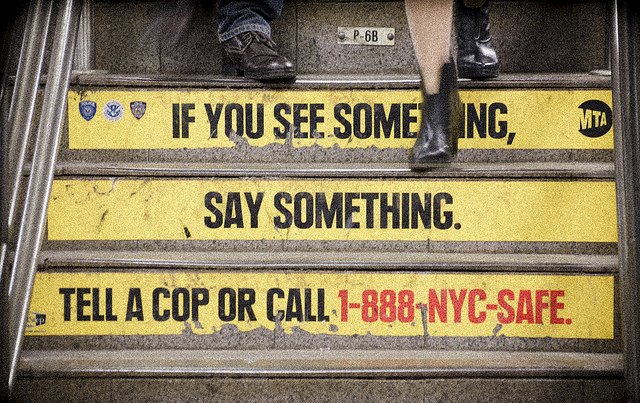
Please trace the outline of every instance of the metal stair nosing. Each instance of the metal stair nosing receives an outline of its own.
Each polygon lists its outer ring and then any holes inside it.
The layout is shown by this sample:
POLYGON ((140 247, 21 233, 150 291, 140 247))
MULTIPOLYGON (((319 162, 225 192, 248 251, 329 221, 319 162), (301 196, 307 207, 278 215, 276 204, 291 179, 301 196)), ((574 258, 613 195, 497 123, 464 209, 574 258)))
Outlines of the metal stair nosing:
POLYGON ((119 350, 55 350, 51 351, 27 350, 22 353, 19 369, 20 377, 200 377, 223 376, 262 377, 373 377, 396 378, 426 377, 437 378, 463 377, 546 378, 589 378, 594 377, 621 378, 623 373, 621 354, 546 352, 431 351, 423 350, 119 350))
POLYGON ((152 251, 66 250, 43 250, 40 256, 40 269, 47 270, 81 271, 87 269, 126 270, 143 269, 197 270, 201 269, 238 270, 250 270, 254 269, 267 270, 310 269, 331 271, 340 270, 449 271, 458 271, 481 272, 487 271, 504 272, 552 272, 575 273, 616 273, 618 269, 618 255, 519 254, 515 253, 491 254, 487 253, 432 253, 410 252, 291 252, 281 251, 277 253, 267 252, 218 252, 214 251, 200 252, 152 251))
MULTIPOLYGON (((184 75, 162 74, 135 75, 113 74, 103 71, 91 71, 87 72, 75 72, 71 77, 71 87, 119 87, 142 88, 171 88, 222 89, 226 88, 275 89, 311 90, 318 89, 420 89, 420 79, 418 74, 374 75, 358 75, 340 74, 336 75, 316 74, 299 75, 294 83, 263 83, 242 78, 213 75, 184 75)), ((502 74, 496 79, 480 80, 458 79, 460 90, 488 89, 611 89, 611 76, 591 73, 586 73, 562 73, 558 74, 540 73, 526 74, 520 73, 502 74)), ((42 79, 46 81, 46 76, 42 79)))
POLYGON ((264 177, 283 178, 287 177, 300 178, 368 178, 372 177, 393 178, 454 179, 467 178, 512 179, 581 179, 612 180, 615 176, 615 168, 613 162, 582 163, 578 162, 466 163, 439 164, 421 169, 412 169, 408 163, 362 163, 357 166, 353 163, 315 163, 311 166, 307 163, 183 163, 87 162, 59 162, 56 168, 56 176, 97 177, 232 177, 264 177))

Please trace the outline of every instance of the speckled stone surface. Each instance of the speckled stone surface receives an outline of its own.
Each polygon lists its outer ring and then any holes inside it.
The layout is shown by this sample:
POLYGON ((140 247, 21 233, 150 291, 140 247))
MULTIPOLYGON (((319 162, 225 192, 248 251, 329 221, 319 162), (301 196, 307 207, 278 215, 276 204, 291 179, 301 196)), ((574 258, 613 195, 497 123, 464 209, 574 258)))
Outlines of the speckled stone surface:
POLYGON ((299 71, 309 73, 376 73, 380 74, 407 73, 417 73, 417 66, 414 59, 412 44, 406 20, 403 2, 369 2, 367 3, 327 3, 299 4, 299 27, 298 31, 299 53, 299 71), (362 27, 395 28, 395 46, 364 46, 339 44, 338 35, 338 27, 362 27))
MULTIPOLYGON (((403 2, 393 1, 297 1, 286 1, 282 16, 272 24, 273 36, 283 54, 296 63, 300 73, 416 73, 417 69, 407 28, 403 2), (390 27, 396 29, 396 45, 392 47, 339 45, 336 32, 339 26, 390 27)), ((585 72, 597 69, 609 69, 609 14, 607 2, 601 1, 580 2, 575 4, 546 1, 491 1, 490 6, 491 30, 503 73, 562 72, 585 72)), ((191 17, 183 35, 177 38, 166 38, 166 30, 151 29, 160 14, 157 1, 122 1, 114 2, 97 0, 94 11, 95 53, 95 69, 121 74, 164 73, 216 74, 222 73, 221 49, 217 36, 215 8, 212 1, 197 2, 194 9, 176 13, 176 17, 191 17)), ((10 49, 12 55, 19 55, 20 43, 19 39, 10 49)), ((17 68, 17 60, 10 63, 13 73, 17 68)), ((24 18, 20 17, 18 25, 24 24, 24 18)))
POLYGON ((572 3, 525 1, 520 2, 492 1, 490 5, 490 14, 491 30, 500 62, 502 72, 545 72, 590 71, 596 69, 608 68, 609 53, 608 32, 608 7, 606 2, 588 2, 572 3))
POLYGON ((95 6, 94 28, 95 36, 95 60, 96 68, 113 72, 126 73, 136 72, 141 73, 159 72, 161 68, 160 47, 160 40, 158 36, 147 34, 153 15, 153 3, 145 2, 138 3, 134 6, 126 3, 98 2, 95 6))
MULTIPOLYGON (((272 24, 274 38, 283 54, 297 63, 299 73, 417 73, 403 2, 393 1, 357 2, 329 1, 286 1, 282 16, 272 24), (396 29, 395 46, 356 46, 338 44, 337 27, 386 27, 396 29)), ((606 2, 561 3, 529 1, 491 1, 490 6, 491 29, 503 72, 581 72, 608 68, 608 7, 606 2)), ((95 8, 96 52, 96 68, 116 73, 171 72, 214 74, 221 72, 220 55, 215 18, 215 7, 209 2, 199 3, 193 11, 191 23, 174 47, 168 44, 172 38, 164 38, 161 32, 148 31, 159 10, 152 2, 114 2, 97 1, 95 8)))
POLYGON ((277 379, 249 378, 241 379, 207 378, 185 379, 181 378, 129 379, 67 379, 61 380, 46 378, 42 379, 18 379, 16 390, 16 401, 81 402, 178 402, 346 402, 475 402, 516 401, 526 403, 540 402, 615 403, 624 401, 623 382, 618 379, 597 379, 584 380, 562 379, 407 379, 277 379))

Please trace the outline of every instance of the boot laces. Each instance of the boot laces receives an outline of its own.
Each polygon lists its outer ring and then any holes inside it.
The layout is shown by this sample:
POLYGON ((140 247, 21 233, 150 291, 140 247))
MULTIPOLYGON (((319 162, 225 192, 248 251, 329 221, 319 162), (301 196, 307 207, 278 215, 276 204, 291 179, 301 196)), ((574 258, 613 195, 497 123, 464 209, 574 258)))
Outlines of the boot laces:
POLYGON ((275 49, 275 42, 269 37, 265 34, 261 32, 255 31, 250 31, 242 34, 243 49, 241 50, 243 51, 247 48, 253 43, 261 43, 265 45, 271 49, 275 49))

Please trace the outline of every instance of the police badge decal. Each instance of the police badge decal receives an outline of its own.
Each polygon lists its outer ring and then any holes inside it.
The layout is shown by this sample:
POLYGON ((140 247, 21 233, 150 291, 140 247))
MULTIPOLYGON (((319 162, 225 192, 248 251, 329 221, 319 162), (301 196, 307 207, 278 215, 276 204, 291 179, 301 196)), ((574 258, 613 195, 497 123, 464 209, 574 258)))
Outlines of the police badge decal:
POLYGON ((135 101, 130 103, 130 108, 133 115, 136 119, 140 120, 144 115, 146 111, 146 103, 142 101, 135 101))
POLYGON ((97 106, 95 102, 91 101, 82 101, 80 102, 79 103, 79 110, 81 115, 86 121, 90 121, 95 115, 97 108, 97 106))

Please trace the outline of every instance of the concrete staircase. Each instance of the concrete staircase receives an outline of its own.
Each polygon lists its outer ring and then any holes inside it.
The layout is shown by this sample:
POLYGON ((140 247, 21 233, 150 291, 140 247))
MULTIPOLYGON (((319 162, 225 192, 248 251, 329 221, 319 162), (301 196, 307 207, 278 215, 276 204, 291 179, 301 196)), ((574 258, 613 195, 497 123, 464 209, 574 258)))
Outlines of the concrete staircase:
POLYGON ((295 84, 261 84, 223 75, 227 69, 217 40, 214 5, 199 2, 190 27, 175 45, 160 33, 149 31, 158 2, 95 2, 95 71, 74 73, 44 241, 16 388, 16 401, 490 401, 498 397, 511 401, 622 401, 623 379, 619 309, 615 296, 618 268, 612 131, 610 86, 607 2, 491 2, 491 22, 502 67, 498 80, 460 82, 466 122, 453 163, 415 170, 406 157, 418 125, 419 81, 401 1, 290 1, 273 27, 275 40, 299 70, 295 84), (339 27, 394 27, 394 46, 342 45, 338 39, 339 27), (102 112, 108 102, 117 100, 124 111, 111 121, 102 112), (84 118, 78 109, 82 101, 96 102, 95 117, 84 118), (145 102, 144 115, 134 115, 132 102, 145 102))

